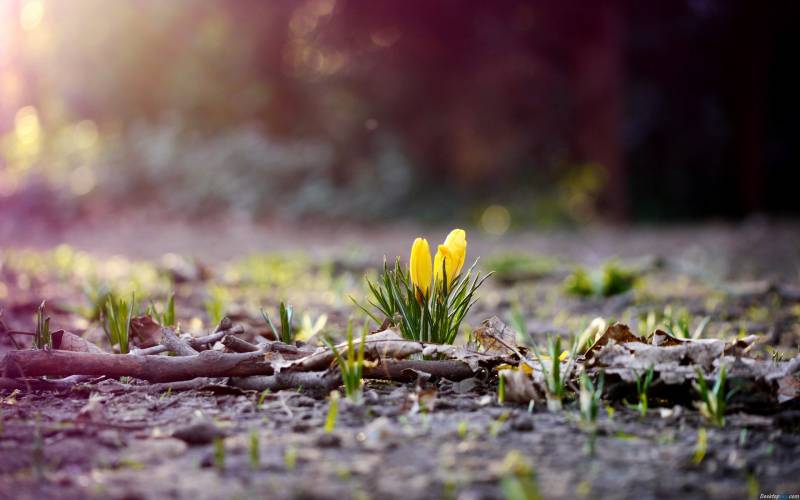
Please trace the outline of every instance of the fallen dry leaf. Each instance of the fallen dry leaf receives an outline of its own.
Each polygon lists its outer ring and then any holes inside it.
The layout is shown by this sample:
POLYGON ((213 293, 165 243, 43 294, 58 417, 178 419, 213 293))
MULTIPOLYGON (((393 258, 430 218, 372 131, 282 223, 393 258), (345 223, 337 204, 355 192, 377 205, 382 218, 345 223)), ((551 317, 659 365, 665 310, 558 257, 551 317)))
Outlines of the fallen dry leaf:
POLYGON ((157 345, 161 342, 161 325, 148 315, 144 315, 131 318, 130 326, 136 345, 141 348, 151 347, 157 345))
POLYGON ((103 349, 75 334, 61 330, 52 333, 53 347, 58 350, 62 350, 76 352, 104 353, 103 349))

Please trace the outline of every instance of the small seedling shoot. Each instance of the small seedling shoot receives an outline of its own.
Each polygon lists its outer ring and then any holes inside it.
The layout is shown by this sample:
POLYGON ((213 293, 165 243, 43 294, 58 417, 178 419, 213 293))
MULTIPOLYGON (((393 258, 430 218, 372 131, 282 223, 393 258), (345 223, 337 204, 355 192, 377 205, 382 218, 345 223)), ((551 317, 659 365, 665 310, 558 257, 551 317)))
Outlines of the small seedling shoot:
POLYGON ((709 422, 718 427, 724 427, 725 423, 725 415, 727 403, 736 391, 735 387, 726 393, 727 366, 722 365, 719 369, 714 385, 710 388, 707 381, 700 368, 696 368, 697 378, 694 387, 700 396, 700 400, 696 404, 699 411, 709 422))
POLYGON ((335 360, 341 373, 342 382, 344 386, 346 395, 353 403, 360 403, 362 394, 362 373, 364 362, 366 338, 368 330, 368 323, 364 323, 358 347, 356 347, 353 338, 353 325, 352 320, 349 320, 347 330, 347 345, 344 355, 341 354, 334 343, 329 339, 324 339, 325 344, 333 351, 335 360))
POLYGON ((36 328, 34 334, 34 346, 38 349, 52 349, 52 339, 50 329, 50 318, 46 316, 45 308, 47 303, 43 300, 37 309, 36 318, 36 328))
POLYGON ((641 417, 646 417, 649 405, 649 391, 654 378, 654 367, 652 366, 643 374, 634 371, 636 385, 637 399, 637 403, 629 406, 637 410, 641 417))
POLYGON ((286 344, 294 344, 295 340, 295 332, 293 328, 293 308, 292 306, 281 301, 279 307, 280 329, 276 328, 268 314, 262 308, 261 311, 262 316, 270 328, 280 341, 286 344))
POLYGON ((109 296, 105 308, 105 320, 103 324, 105 333, 110 345, 119 347, 119 351, 124 354, 129 352, 130 321, 134 314, 135 308, 135 296, 132 292, 130 302, 125 300, 121 297, 109 296))
POLYGON ((539 363, 544 375, 547 403, 549 411, 560 411, 562 407, 562 401, 566 394, 566 383, 570 376, 575 359, 578 345, 577 341, 573 342, 571 352, 562 351, 561 346, 561 337, 557 335, 548 335, 546 341, 546 355, 541 354, 537 346, 533 344, 533 349, 535 356, 539 363), (562 372, 561 363, 568 358, 566 369, 562 372))

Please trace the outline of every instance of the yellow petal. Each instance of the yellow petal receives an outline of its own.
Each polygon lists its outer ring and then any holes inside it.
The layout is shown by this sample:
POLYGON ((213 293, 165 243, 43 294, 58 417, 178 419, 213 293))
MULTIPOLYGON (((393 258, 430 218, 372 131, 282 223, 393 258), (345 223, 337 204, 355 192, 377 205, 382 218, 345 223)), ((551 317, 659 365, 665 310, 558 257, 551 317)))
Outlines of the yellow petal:
POLYGON ((409 264, 409 272, 412 284, 425 296, 430 286, 432 275, 432 271, 431 256, 428 241, 423 238, 416 238, 412 246, 409 264))
POLYGON ((434 278, 437 284, 442 283, 443 281, 443 272, 446 273, 448 281, 448 286, 452 283, 454 278, 453 271, 455 270, 454 261, 449 249, 443 245, 439 245, 437 252, 434 258, 434 278))
POLYGON ((454 279, 461 271, 465 261, 467 244, 465 231, 461 229, 453 229, 448 235, 444 242, 444 246, 447 247, 453 260, 452 265, 453 271, 450 275, 451 269, 447 267, 448 277, 454 279))

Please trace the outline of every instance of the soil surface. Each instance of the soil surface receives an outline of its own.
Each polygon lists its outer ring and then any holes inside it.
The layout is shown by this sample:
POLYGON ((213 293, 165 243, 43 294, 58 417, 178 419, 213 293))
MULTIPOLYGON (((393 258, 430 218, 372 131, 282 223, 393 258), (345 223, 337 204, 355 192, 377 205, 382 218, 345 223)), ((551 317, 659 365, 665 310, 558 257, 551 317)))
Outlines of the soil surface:
MULTIPOLYGON (((692 406, 656 399, 644 418, 621 401, 603 401, 592 453, 590 434, 580 422, 577 402, 569 398, 562 412, 497 401, 497 376, 483 374, 464 381, 432 380, 423 384, 367 381, 361 406, 341 400, 333 431, 324 431, 329 405, 328 395, 296 390, 260 394, 226 387, 223 379, 194 391, 155 391, 134 380, 137 390, 121 390, 117 380, 88 383, 64 392, 0 391, 0 498, 537 498, 759 498, 761 494, 800 495, 800 406, 795 399, 775 408, 731 408, 724 428, 713 427, 692 406)), ((299 229, 252 226, 242 222, 204 228, 168 223, 145 238, 132 227, 95 226, 25 234, 7 224, 0 255, 0 309, 10 330, 32 330, 34 309, 46 298, 52 326, 80 334, 108 350, 100 325, 92 316, 92 287, 103 281, 121 292, 134 288, 144 308, 150 300, 162 305, 168 291, 175 291, 177 315, 184 330, 199 335, 210 330, 209 303, 216 299, 252 341, 263 328, 259 307, 275 312, 278 301, 288 299, 297 310, 297 324, 306 313, 310 323, 325 314, 327 332, 339 337, 354 309, 347 296, 364 297, 363 276, 381 265, 383 255, 401 254, 419 231, 435 242, 444 237, 444 230, 299 229)), ((493 314, 505 319, 518 305, 533 341, 542 342, 546 333, 576 334, 595 316, 626 322, 635 331, 649 311, 686 310, 693 328, 709 316, 703 337, 726 338, 757 334, 756 357, 789 360, 800 351, 800 225, 753 220, 744 224, 633 230, 607 228, 576 232, 518 233, 500 239, 470 234, 470 258, 482 255, 483 268, 499 271, 487 283, 467 321, 473 327, 493 314), (634 289, 611 297, 576 297, 565 293, 563 282, 579 263, 593 269, 614 256, 641 277, 634 289)), ((0 339, 0 355, 14 348, 6 337, 0 339)))

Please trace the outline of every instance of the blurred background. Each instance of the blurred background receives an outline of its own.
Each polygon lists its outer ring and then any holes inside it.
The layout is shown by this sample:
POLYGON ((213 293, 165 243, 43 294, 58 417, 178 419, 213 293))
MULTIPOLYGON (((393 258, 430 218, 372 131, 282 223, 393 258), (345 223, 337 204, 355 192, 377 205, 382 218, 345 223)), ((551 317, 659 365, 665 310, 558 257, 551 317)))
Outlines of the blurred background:
POLYGON ((254 220, 469 221, 496 235, 516 227, 580 225, 596 222, 653 222, 740 218, 756 213, 779 217, 798 214, 798 151, 794 128, 797 104, 796 54, 789 41, 799 10, 797 2, 732 0, 609 1, 335 0, 112 0, 0 0, 0 213, 72 219, 148 207, 183 216, 234 214, 254 220))

